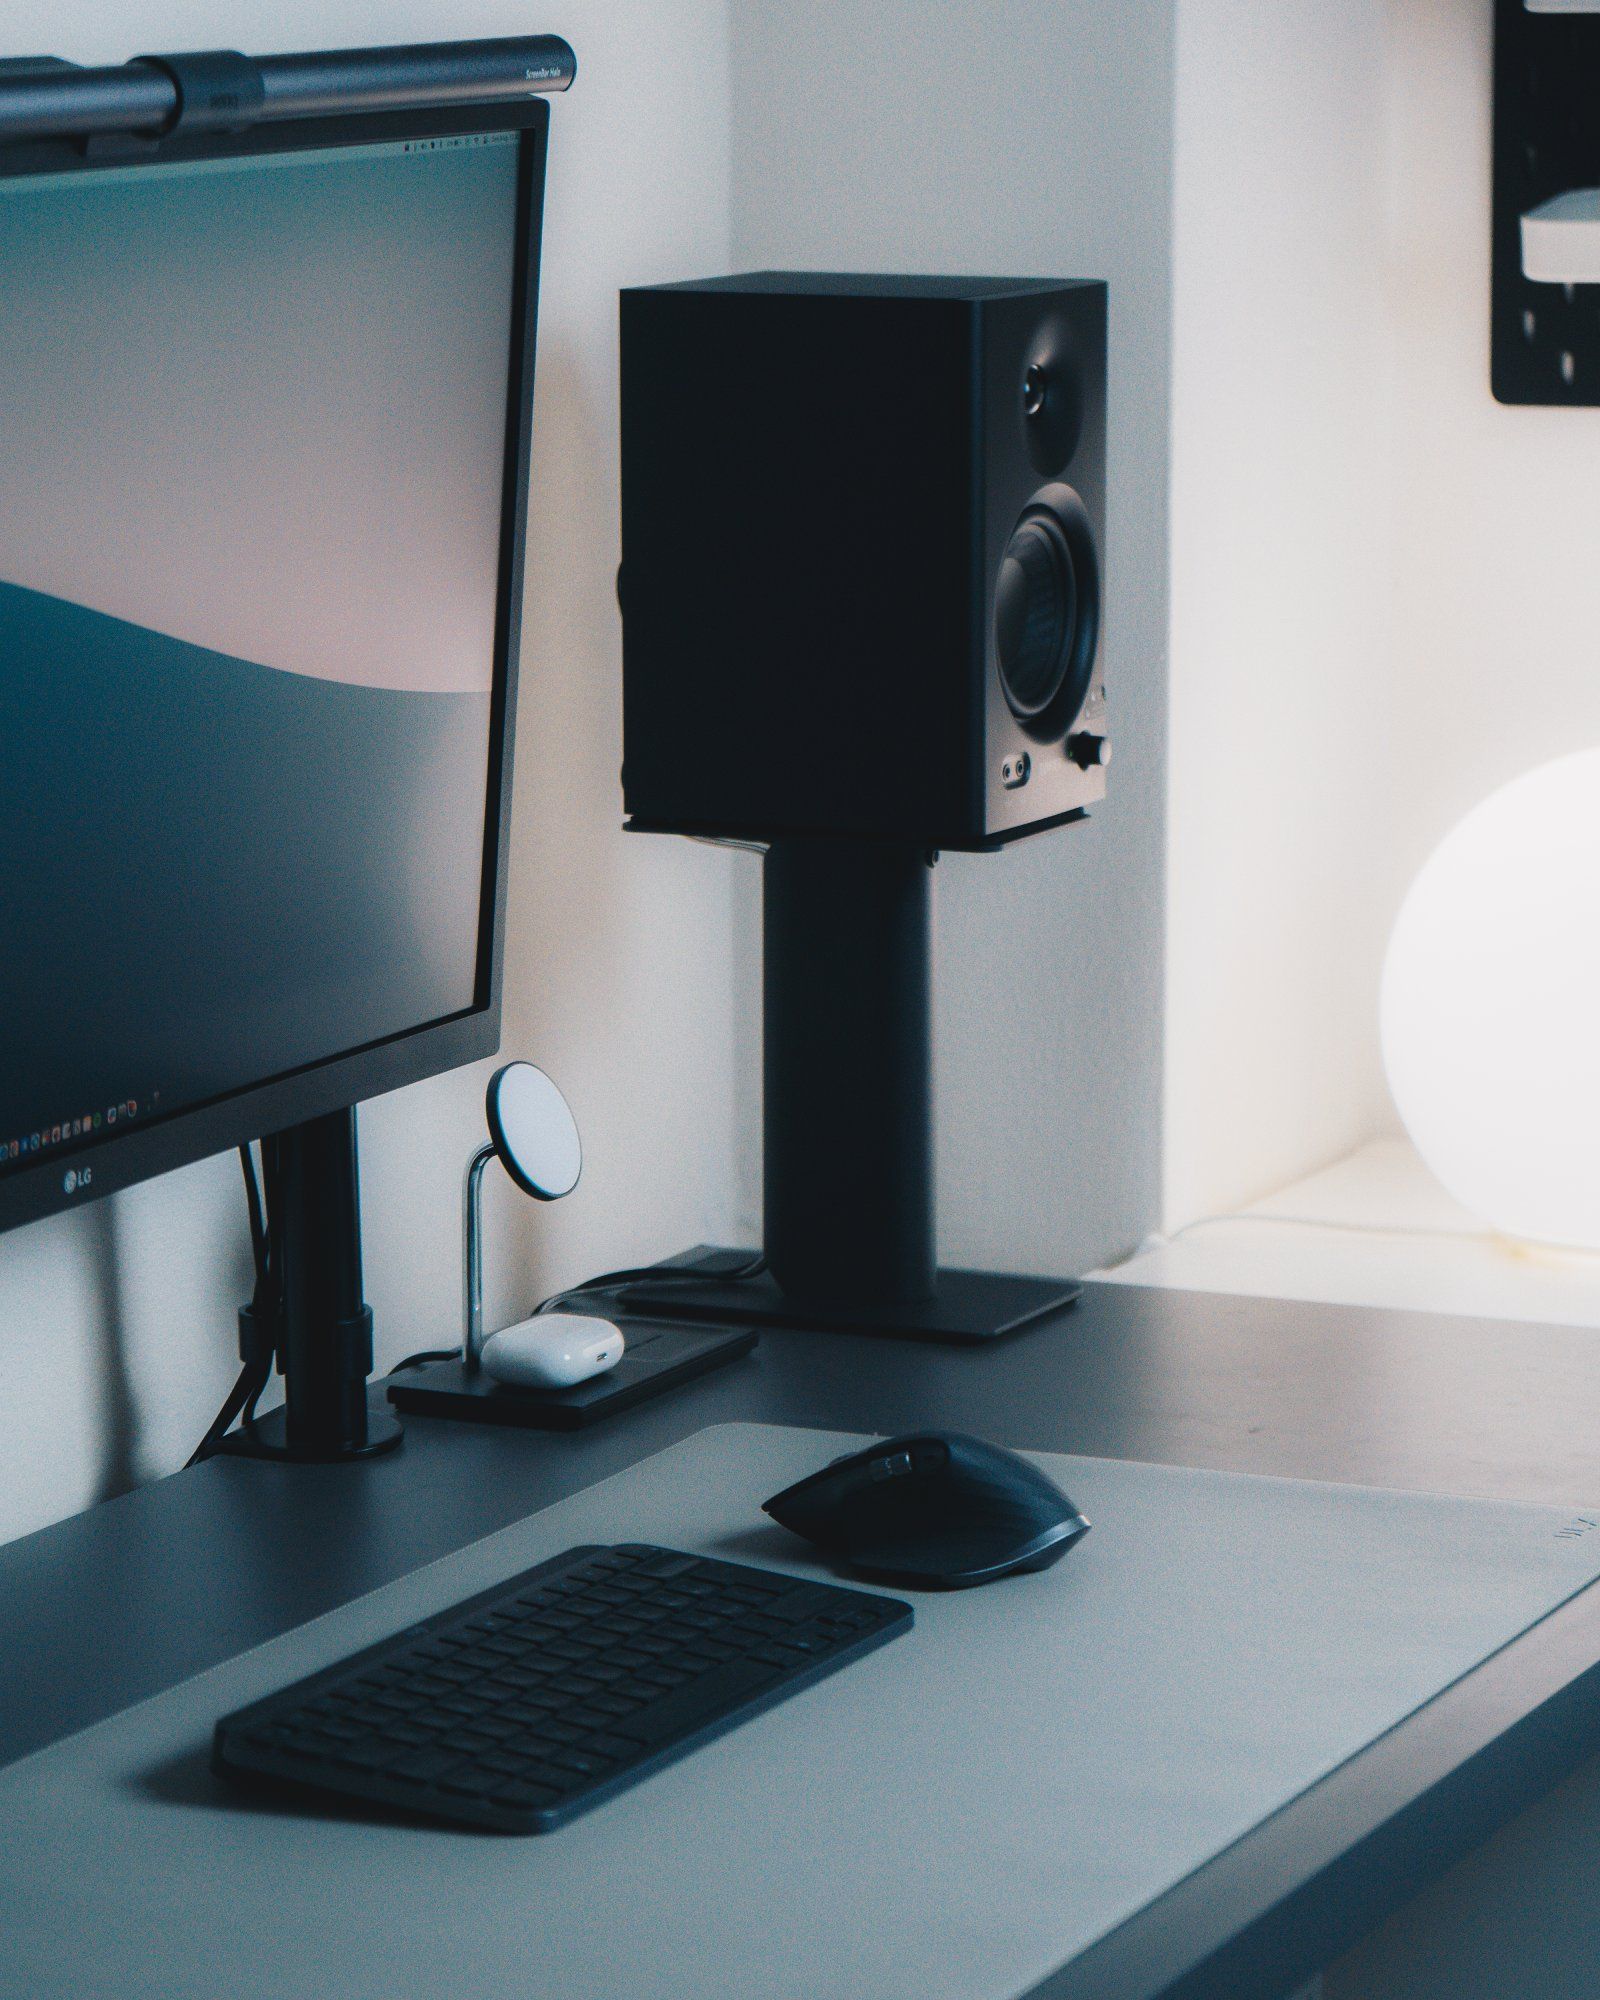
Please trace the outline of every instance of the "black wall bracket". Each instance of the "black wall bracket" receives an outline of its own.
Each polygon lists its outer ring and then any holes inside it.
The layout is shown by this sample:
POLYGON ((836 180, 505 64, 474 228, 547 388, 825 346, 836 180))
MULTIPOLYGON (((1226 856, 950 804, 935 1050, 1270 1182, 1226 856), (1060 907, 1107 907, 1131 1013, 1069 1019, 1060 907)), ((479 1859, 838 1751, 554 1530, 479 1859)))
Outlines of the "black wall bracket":
POLYGON ((1534 12, 1521 0, 1496 0, 1494 69, 1492 229, 1491 377, 1494 397, 1504 404, 1600 405, 1600 283, 1535 280, 1524 275, 1522 219, 1547 201, 1574 191, 1600 188, 1600 3, 1594 12, 1534 12))

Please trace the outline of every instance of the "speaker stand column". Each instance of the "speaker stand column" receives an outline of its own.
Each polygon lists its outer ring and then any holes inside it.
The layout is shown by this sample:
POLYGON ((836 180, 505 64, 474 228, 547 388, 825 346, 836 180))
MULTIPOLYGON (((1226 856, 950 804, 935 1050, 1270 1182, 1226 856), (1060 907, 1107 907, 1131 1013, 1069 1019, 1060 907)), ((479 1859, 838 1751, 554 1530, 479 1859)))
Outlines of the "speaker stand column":
POLYGON ((1071 1281, 938 1268, 936 1261, 930 963, 933 854, 912 844, 817 838, 773 841, 764 862, 764 1174, 766 1273, 758 1280, 716 1277, 737 1259, 725 1252, 688 1253, 629 1296, 657 1313, 953 1341, 989 1339, 1068 1305, 1080 1289, 1071 1281))
POLYGON ((764 861, 764 1235, 768 1268, 786 1298, 826 1310, 913 1308, 932 1300, 936 1289, 929 951, 932 856, 910 845, 817 839, 774 842, 764 861))

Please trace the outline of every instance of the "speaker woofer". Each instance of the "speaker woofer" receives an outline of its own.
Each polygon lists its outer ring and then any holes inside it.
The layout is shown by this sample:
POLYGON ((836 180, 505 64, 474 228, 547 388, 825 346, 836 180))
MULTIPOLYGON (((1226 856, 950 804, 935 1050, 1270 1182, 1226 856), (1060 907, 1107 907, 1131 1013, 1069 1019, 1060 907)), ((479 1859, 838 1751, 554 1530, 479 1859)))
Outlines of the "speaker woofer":
POLYGON ((1063 735, 1088 695, 1097 645, 1099 614, 1098 572, 1092 533, 1081 499, 1071 488, 1055 483, 1036 494, 1020 518, 1002 555, 995 583, 993 628, 996 665, 1008 706, 1030 732, 1045 738, 1063 735))

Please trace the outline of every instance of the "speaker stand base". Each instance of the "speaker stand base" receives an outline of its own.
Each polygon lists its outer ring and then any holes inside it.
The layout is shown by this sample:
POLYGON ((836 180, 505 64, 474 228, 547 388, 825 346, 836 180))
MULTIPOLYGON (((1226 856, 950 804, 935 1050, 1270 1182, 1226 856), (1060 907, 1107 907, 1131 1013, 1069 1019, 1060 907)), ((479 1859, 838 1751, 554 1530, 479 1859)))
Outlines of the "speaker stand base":
POLYGON ((815 1305, 788 1299, 768 1273, 742 1280, 681 1275, 711 1261, 736 1266, 753 1254, 699 1247, 663 1263, 661 1284, 643 1280, 627 1288, 628 1308, 676 1320, 797 1328, 949 1344, 978 1344, 1010 1334, 1070 1306, 1083 1290, 1077 1280, 940 1268, 934 1298, 914 1306, 890 1308, 815 1305))

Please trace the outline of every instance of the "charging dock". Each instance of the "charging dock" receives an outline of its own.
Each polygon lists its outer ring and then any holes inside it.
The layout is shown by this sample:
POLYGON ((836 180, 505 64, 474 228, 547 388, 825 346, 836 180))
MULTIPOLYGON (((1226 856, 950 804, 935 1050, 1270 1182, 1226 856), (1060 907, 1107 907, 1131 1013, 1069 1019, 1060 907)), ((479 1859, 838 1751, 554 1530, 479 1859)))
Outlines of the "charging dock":
POLYGON ((613 1369, 566 1390, 532 1390, 498 1383, 481 1368, 468 1369, 461 1356, 423 1363, 389 1378, 386 1392, 395 1409, 411 1414, 559 1431, 581 1430, 751 1352, 759 1338, 753 1326, 691 1326, 610 1311, 595 1314, 621 1327, 626 1344, 623 1356, 613 1369))

